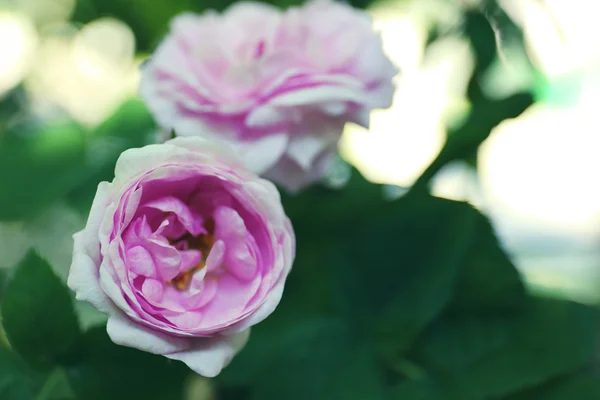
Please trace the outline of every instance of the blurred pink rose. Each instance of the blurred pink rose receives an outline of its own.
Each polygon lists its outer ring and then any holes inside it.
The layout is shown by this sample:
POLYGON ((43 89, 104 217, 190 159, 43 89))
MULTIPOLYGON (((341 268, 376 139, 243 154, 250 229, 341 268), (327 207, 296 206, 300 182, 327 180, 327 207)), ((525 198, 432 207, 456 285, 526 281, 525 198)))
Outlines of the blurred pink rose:
POLYGON ((231 155, 231 150, 201 138, 177 138, 164 144, 129 150, 122 154, 116 166, 114 182, 100 184, 85 229, 74 235, 74 253, 67 285, 76 292, 77 299, 87 301, 108 315, 107 331, 113 342, 182 361, 199 374, 211 377, 217 374, 247 342, 250 327, 267 317, 278 304, 294 258, 295 240, 292 227, 281 206, 278 192, 272 184, 247 171, 231 155))
POLYGON ((173 19, 171 31, 142 70, 140 92, 159 123, 169 135, 172 128, 181 136, 203 135, 232 142, 252 171, 268 177, 294 191, 322 177, 333 158, 345 123, 351 121, 368 127, 370 110, 389 107, 394 90, 392 80, 397 70, 383 52, 380 36, 374 32, 368 15, 347 5, 325 0, 317 0, 283 13, 268 5, 250 2, 237 3, 221 14, 209 12, 202 15, 184 14, 173 19))

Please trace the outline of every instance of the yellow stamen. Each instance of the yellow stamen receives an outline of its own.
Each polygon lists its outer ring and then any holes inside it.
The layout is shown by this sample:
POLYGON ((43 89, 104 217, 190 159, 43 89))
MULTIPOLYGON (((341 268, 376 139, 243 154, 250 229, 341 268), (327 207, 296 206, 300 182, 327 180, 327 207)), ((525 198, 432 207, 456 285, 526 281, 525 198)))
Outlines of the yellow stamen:
POLYGON ((180 273, 173 279, 167 282, 169 285, 173 285, 177 289, 181 291, 187 289, 195 272, 199 271, 206 266, 206 261, 211 250, 215 242, 214 233, 215 225, 213 219, 210 219, 205 222, 205 227, 209 234, 202 234, 195 237, 188 233, 177 242, 185 240, 188 244, 188 248, 199 250, 202 254, 202 260, 195 266, 185 271, 180 273))

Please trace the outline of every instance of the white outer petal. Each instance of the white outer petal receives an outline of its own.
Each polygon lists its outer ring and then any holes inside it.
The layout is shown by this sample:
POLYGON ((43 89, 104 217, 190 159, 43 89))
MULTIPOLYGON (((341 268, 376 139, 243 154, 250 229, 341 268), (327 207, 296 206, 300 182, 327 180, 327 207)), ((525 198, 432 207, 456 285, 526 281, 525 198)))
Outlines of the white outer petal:
POLYGON ((193 343, 188 350, 166 354, 164 355, 171 359, 182 361, 191 369, 195 372, 206 377, 214 377, 218 375, 223 368, 227 366, 235 355, 244 347, 248 340, 250 333, 249 329, 234 335, 219 335, 207 338, 200 338, 194 339, 193 343))
POLYGON ((256 174, 261 175, 275 165, 280 158, 285 154, 289 139, 287 134, 281 133, 264 137, 256 140, 240 142, 234 144, 237 153, 241 158, 248 169, 256 174))
POLYGON ((111 184, 102 181, 98 186, 95 198, 91 208, 86 226, 83 230, 74 234, 73 258, 67 281, 69 288, 75 292, 77 300, 87 301, 100 311, 107 313, 115 307, 101 288, 99 282, 100 247, 99 238, 99 233, 106 208, 110 201, 111 184))
POLYGON ((368 103, 369 99, 365 94, 363 90, 346 87, 336 86, 319 86, 312 88, 307 88, 288 92, 275 98, 268 103, 272 106, 283 106, 287 107, 292 106, 311 105, 328 102, 349 102, 361 104, 368 103))
POLYGON ((175 127, 178 137, 165 143, 179 145, 176 140, 187 138, 201 138, 207 142, 204 143, 213 143, 219 147, 225 147, 233 149, 236 158, 240 159, 246 167, 252 172, 259 175, 265 172, 274 166, 285 153, 289 141, 288 134, 284 132, 271 134, 262 138, 251 140, 238 140, 232 137, 225 132, 220 132, 215 128, 207 126, 197 119, 186 119, 181 120, 175 127))
POLYGON ((107 324, 107 332, 113 342, 117 344, 138 349, 144 351, 162 355, 168 353, 183 351, 189 348, 192 339, 183 338, 158 332, 154 330, 140 326, 139 324, 132 321, 126 316, 121 313, 114 313, 109 318, 107 324))

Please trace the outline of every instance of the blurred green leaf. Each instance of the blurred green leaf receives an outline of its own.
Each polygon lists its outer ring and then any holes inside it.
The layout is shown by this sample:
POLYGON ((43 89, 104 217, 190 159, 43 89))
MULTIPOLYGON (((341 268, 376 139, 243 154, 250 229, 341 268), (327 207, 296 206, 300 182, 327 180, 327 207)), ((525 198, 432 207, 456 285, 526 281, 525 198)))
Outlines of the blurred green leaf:
POLYGON ((484 74, 498 56, 498 49, 503 45, 497 41, 505 39, 504 34, 508 35, 510 40, 521 39, 521 34, 517 27, 513 24, 494 0, 486 0, 485 11, 473 10, 467 11, 465 15, 465 33, 471 42, 475 57, 475 70, 468 84, 467 94, 472 105, 471 112, 462 125, 449 128, 447 140, 439 155, 416 182, 411 190, 416 191, 426 190, 428 183, 443 166, 452 161, 461 159, 469 161, 476 157, 478 147, 489 135, 492 130, 504 120, 517 117, 534 102, 534 95, 529 91, 523 91, 502 99, 490 99, 484 93, 481 86, 484 74), (504 29, 511 33, 506 33, 504 29))
POLYGON ((284 208, 294 225, 294 229, 311 237, 316 236, 324 236, 329 237, 333 231, 337 232, 354 223, 362 215, 356 214, 368 215, 367 213, 375 210, 385 203, 381 185, 374 184, 366 180, 357 170, 353 170, 350 179, 343 188, 337 189, 316 185, 310 187, 298 194, 288 194, 285 190, 281 190, 281 198, 284 208), (315 230, 315 221, 319 221, 319 228, 315 230))
POLYGON ((447 140, 439 155, 414 184, 410 191, 421 191, 426 188, 429 182, 442 167, 452 161, 463 159, 468 159, 476 155, 480 144, 486 139, 494 128, 504 120, 517 117, 533 103, 533 97, 531 93, 518 93, 504 99, 496 100, 481 100, 473 103, 472 109, 464 124, 457 128, 449 131, 447 140))
POLYGON ((64 373, 61 369, 57 368, 47 374, 32 370, 28 367, 11 351, 0 346, 0 398, 3 400, 50 400, 73 399, 73 394, 70 389, 64 373))
POLYGON ((357 222, 355 229, 338 250, 339 264, 342 268, 341 277, 346 283, 346 303, 353 318, 364 318, 363 326, 370 326, 374 322, 378 339, 390 355, 407 350, 420 332, 443 311, 452 299, 454 304, 471 307, 481 299, 481 303, 473 307, 499 307, 513 306, 524 299, 524 290, 514 267, 499 248, 488 221, 476 211, 466 204, 425 196, 411 196, 386 205, 387 212, 364 223, 357 222))
POLYGON ((90 155, 87 159, 84 167, 87 179, 82 184, 72 189, 67 198, 68 202, 84 214, 88 213, 98 185, 101 181, 112 181, 116 162, 122 152, 130 148, 141 147, 146 144, 148 136, 153 133, 156 128, 153 118, 142 101, 138 99, 132 99, 122 104, 119 108, 110 118, 89 134, 88 145, 90 155))
POLYGON ((183 384, 189 373, 189 369, 181 362, 170 360, 164 357, 117 345, 112 342, 106 332, 106 328, 102 326, 91 329, 84 333, 80 346, 83 350, 77 362, 65 365, 65 370, 72 388, 78 398, 88 400, 129 400, 133 399, 158 400, 166 399, 173 400, 181 399, 183 395, 183 384))
POLYGON ((7 282, 7 278, 8 272, 6 268, 4 268, 0 267, 0 304, 1 304, 7 282))
POLYGON ((523 311, 515 315, 476 315, 447 315, 428 329, 415 345, 411 353, 412 359, 427 370, 436 379, 452 383, 453 390, 464 398, 485 399, 506 395, 517 390, 537 385, 547 380, 581 367, 591 362, 597 345, 598 311, 582 305, 565 301, 532 298, 523 307, 523 311))
POLYGON ((288 330, 289 335, 277 341, 280 351, 273 357, 263 361, 264 366, 253 385, 253 399, 267 400, 272 399, 302 400, 307 399, 371 399, 375 400, 384 399, 383 377, 374 357, 374 353, 367 343, 363 342, 341 321, 321 319, 296 324, 288 330))
POLYGON ((392 352, 406 350, 421 330, 440 313, 451 297, 473 229, 473 216, 468 206, 430 197, 424 197, 417 202, 407 198, 388 205, 385 217, 372 219, 358 226, 337 251, 341 258, 338 264, 343 270, 341 276, 345 283, 347 312, 360 321, 360 326, 371 326, 374 322, 380 339, 392 352))
POLYGON ((445 388, 441 387, 434 382, 427 380, 407 380, 391 388, 389 394, 389 399, 392 400, 468 400, 466 399, 460 399, 454 398, 454 395, 445 388))
POLYGON ((83 23, 88 23, 99 17, 108 15, 122 21, 130 27, 135 34, 136 40, 136 47, 138 51, 150 51, 157 44, 161 37, 167 30, 169 20, 177 14, 186 11, 194 11, 211 5, 187 0, 137 0, 133 2, 125 2, 117 0, 78 0, 72 17, 74 22, 83 23))
POLYGON ((454 295, 449 307, 454 310, 467 311, 480 311, 491 313, 498 311, 518 310, 526 299, 525 291, 519 273, 500 246, 489 221, 475 210, 470 210, 475 219, 469 248, 462 262, 460 277, 454 290, 454 295))
POLYGON ((84 161, 85 151, 84 131, 77 124, 67 124, 59 126, 50 126, 42 131, 30 132, 21 132, 17 134, 8 134, 0 137, 0 180, 2 187, 0 191, 0 220, 19 220, 30 216, 39 211, 47 205, 61 197, 82 180, 82 172, 81 167, 84 161))
POLYGON ((1 307, 3 325, 11 346, 25 359, 35 365, 50 365, 66 358, 71 347, 80 334, 78 323, 71 301, 70 292, 54 274, 49 264, 31 250, 17 267, 12 280, 8 286, 1 307))
POLYGON ((600 399, 600 378, 588 372, 580 372, 558 378, 538 387, 530 389, 511 395, 504 397, 503 400, 555 400, 594 399, 600 399))
POLYGON ((474 75, 478 78, 482 72, 489 68, 496 56, 498 43, 497 42, 497 37, 487 17, 482 12, 474 10, 470 10, 465 13, 464 19, 465 21, 465 33, 470 40, 476 60, 474 75))
POLYGON ((17 356, 9 350, 0 345, 0 399, 5 400, 35 400, 37 392, 42 384, 32 377, 35 376, 17 356))

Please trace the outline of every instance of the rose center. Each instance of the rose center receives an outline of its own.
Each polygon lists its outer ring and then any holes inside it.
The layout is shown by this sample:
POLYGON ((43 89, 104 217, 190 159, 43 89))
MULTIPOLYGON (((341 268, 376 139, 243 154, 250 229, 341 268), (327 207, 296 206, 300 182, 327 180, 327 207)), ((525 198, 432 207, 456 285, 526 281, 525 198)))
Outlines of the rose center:
POLYGON ((205 227, 208 232, 207 234, 201 234, 197 236, 193 236, 188 233, 176 240, 171 242, 171 244, 176 246, 182 243, 187 243, 187 248, 198 250, 202 253, 202 259, 194 266, 185 271, 181 272, 174 278, 167 283, 172 285, 177 289, 181 291, 185 290, 188 287, 195 272, 199 271, 206 266, 206 261, 211 250, 215 242, 214 233, 214 221, 211 219, 206 222, 205 227))

